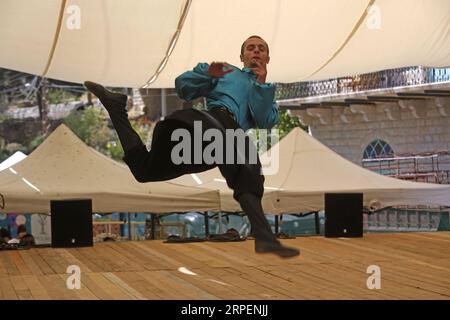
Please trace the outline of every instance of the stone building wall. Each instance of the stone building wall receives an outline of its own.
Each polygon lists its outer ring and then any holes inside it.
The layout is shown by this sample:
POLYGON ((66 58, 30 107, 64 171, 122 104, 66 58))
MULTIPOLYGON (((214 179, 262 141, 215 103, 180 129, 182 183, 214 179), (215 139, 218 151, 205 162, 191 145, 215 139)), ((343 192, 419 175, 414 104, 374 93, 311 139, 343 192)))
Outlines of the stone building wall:
POLYGON ((442 98, 438 99, 418 100, 405 100, 398 102, 377 103, 376 105, 352 105, 348 107, 339 106, 326 108, 314 108, 293 112, 299 115, 301 121, 309 126, 313 136, 340 155, 356 164, 361 165, 364 151, 371 142, 377 139, 385 140, 392 148, 396 155, 411 153, 435 152, 445 150, 450 150, 450 98, 442 98))

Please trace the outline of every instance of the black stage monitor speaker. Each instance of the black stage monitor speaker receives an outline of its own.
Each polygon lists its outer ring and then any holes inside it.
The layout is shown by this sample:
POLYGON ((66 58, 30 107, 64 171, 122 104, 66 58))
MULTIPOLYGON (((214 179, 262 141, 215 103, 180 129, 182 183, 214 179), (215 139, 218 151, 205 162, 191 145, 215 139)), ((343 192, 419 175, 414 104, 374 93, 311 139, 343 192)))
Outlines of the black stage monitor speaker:
POLYGON ((325 193, 325 237, 363 237, 363 193, 325 193))
POLYGON ((51 200, 51 235, 52 247, 84 247, 93 246, 92 204, 92 199, 73 199, 69 200, 51 200))

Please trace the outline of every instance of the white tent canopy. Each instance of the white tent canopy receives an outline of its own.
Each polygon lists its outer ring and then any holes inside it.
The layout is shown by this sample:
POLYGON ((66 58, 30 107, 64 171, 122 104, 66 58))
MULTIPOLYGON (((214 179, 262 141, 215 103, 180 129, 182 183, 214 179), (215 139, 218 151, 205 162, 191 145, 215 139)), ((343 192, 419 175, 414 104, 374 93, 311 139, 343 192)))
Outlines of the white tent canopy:
POLYGON ((7 159, 0 163, 0 171, 2 171, 17 163, 21 161, 27 157, 23 152, 19 151, 17 151, 7 159))
POLYGON ((147 212, 158 213, 215 210, 219 209, 219 195, 217 191, 198 189, 176 185, 166 182, 140 183, 136 181, 127 167, 107 157, 87 146, 64 125, 60 125, 41 145, 24 160, 0 173, 0 211, 5 212, 30 213, 46 213, 50 211, 50 200, 81 198, 89 198, 93 200, 93 211, 98 213, 121 212, 147 212))
MULTIPOLYGON (((324 193, 364 193, 364 205, 373 209, 397 205, 425 205, 450 206, 450 186, 425 183, 411 182, 383 176, 358 166, 347 160, 328 148, 299 128, 295 128, 279 142, 279 171, 274 175, 266 175, 263 203, 265 212, 275 214, 300 212, 320 210, 324 208, 324 193)), ((182 184, 221 190, 221 208, 225 211, 241 211, 238 204, 232 197, 232 192, 227 186, 219 171, 216 169, 196 175, 187 175, 171 181, 182 184)), ((268 163, 268 152, 261 156, 261 163, 268 163)))
POLYGON ((397 67, 420 65, 437 67, 450 66, 450 2, 446 0, 297 0, 293 1, 271 0, 99 0, 1 0, 0 5, 0 67, 22 71, 68 81, 81 82, 88 79, 112 86, 140 87, 156 74, 162 62, 165 67, 151 87, 173 87, 175 77, 186 70, 191 69, 199 62, 224 61, 240 66, 239 56, 241 43, 250 35, 257 34, 266 39, 270 47, 269 82, 289 82, 324 79, 397 67), (171 47, 177 29, 181 31, 177 42, 171 47), (167 62, 168 53, 172 53, 167 62))

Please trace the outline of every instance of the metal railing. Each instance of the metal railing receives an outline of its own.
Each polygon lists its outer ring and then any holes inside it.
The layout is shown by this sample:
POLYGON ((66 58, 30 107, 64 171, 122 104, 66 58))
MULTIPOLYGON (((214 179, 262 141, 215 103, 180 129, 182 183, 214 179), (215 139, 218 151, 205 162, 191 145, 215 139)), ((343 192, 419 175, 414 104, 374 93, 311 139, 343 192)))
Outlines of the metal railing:
POLYGON ((411 86, 423 84, 440 83, 438 82, 450 81, 450 68, 434 68, 418 66, 414 67, 399 68, 364 74, 321 81, 299 82, 286 84, 282 83, 277 83, 276 100, 300 98, 343 93, 351 93, 369 90, 393 88, 403 86, 411 86))

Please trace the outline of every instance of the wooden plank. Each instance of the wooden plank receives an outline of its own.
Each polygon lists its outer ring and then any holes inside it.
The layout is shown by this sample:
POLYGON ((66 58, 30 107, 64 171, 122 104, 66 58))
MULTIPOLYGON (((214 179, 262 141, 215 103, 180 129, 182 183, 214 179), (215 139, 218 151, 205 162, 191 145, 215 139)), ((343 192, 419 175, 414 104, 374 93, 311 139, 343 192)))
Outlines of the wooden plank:
POLYGON ((12 259, 10 254, 10 251, 0 251, 0 263, 3 267, 3 271, 5 275, 16 275, 20 274, 20 272, 12 259))
MULTIPOLYGON (((393 249, 400 244, 393 243, 393 241, 383 240, 384 243, 376 244, 373 241, 369 246, 367 242, 363 249, 371 256, 377 256, 385 258, 383 259, 398 260, 400 259, 405 260, 407 259, 420 264, 429 266, 430 268, 439 269, 443 270, 448 269, 447 266, 440 266, 436 264, 443 259, 439 259, 431 262, 427 262, 431 259, 426 257, 423 252, 405 252, 404 250, 393 249)), ((357 249, 362 247, 355 241, 341 241, 341 245, 340 250, 346 247, 357 249)), ((338 241, 336 240, 329 240, 332 241, 338 241)), ((420 249, 416 250, 420 251, 420 249)))
MULTIPOLYGON (((313 273, 323 275, 335 289, 351 299, 393 299, 398 298, 405 299, 409 297, 403 294, 402 290, 398 290, 396 295, 391 294, 386 290, 387 284, 387 279, 382 277, 382 290, 370 290, 367 286, 366 282, 370 275, 370 274, 365 273, 367 269, 368 265, 359 263, 355 261, 348 261, 344 263, 335 263, 314 265, 313 273)), ((380 267, 383 268, 382 264, 380 267)))
POLYGON ((137 274, 142 277, 153 287, 152 289, 153 293, 162 299, 169 299, 171 300, 187 298, 187 295, 180 292, 175 291, 171 286, 168 286, 162 277, 160 277, 159 271, 142 271, 137 274))
POLYGON ((102 268, 95 263, 96 262, 92 261, 93 258, 89 255, 86 254, 85 248, 75 248, 71 250, 70 249, 70 254, 80 261, 87 267, 86 272, 101 272, 102 268))
POLYGON ((170 270, 166 271, 167 270, 163 270, 158 274, 162 277, 164 277, 167 282, 172 287, 176 290, 178 287, 180 291, 187 293, 187 299, 203 300, 207 300, 218 299, 218 297, 206 291, 189 281, 186 281, 182 275, 179 271, 170 270))
POLYGON ((241 267, 237 268, 231 268, 230 271, 239 276, 261 285, 266 288, 281 295, 289 296, 289 299, 308 299, 308 294, 304 290, 304 289, 295 284, 295 283, 286 277, 269 273, 264 270, 257 267, 241 267))
POLYGON ((436 279, 438 281, 431 282, 420 274, 412 269, 413 265, 408 269, 403 263, 401 270, 396 269, 396 264, 389 265, 387 264, 383 266, 382 273, 382 279, 390 279, 391 281, 396 282, 405 287, 405 291, 410 293, 411 298, 414 298, 420 295, 425 299, 450 299, 450 286, 443 285, 436 279))
POLYGON ((95 247, 88 247, 84 248, 81 248, 80 251, 82 251, 85 256, 98 267, 98 271, 95 272, 110 272, 114 271, 115 265, 113 260, 102 254, 101 250, 95 247))
POLYGON ((22 277, 32 296, 34 300, 50 300, 51 298, 46 289, 44 285, 39 280, 39 276, 35 275, 24 275, 22 277))
POLYGON ((22 250, 16 250, 12 251, 8 251, 8 254, 11 260, 15 265, 19 273, 23 275, 28 275, 32 274, 32 273, 22 258, 21 254, 20 254, 22 250))
POLYGON ((136 255, 128 255, 126 250, 119 250, 123 247, 121 245, 117 245, 114 243, 106 243, 100 248, 107 248, 109 253, 116 261, 121 272, 130 271, 138 271, 143 270, 142 264, 136 255))
POLYGON ((11 282, 9 277, 0 277, 0 291, 2 291, 3 299, 6 300, 16 300, 19 298, 18 297, 11 282))
POLYGON ((276 266, 262 266, 258 269, 264 270, 272 275, 284 278, 292 282, 294 286, 299 287, 302 293, 307 295, 309 299, 351 299, 352 296, 344 292, 332 282, 330 284, 330 279, 326 276, 316 271, 315 266, 317 265, 303 265, 299 266, 294 264, 289 266, 284 265, 276 266))
POLYGON ((237 243, 204 243, 201 245, 199 245, 199 249, 203 250, 209 254, 215 256, 224 261, 228 261, 232 265, 239 265, 254 266, 255 264, 254 258, 247 253, 243 255, 242 251, 237 251, 237 247, 246 246, 248 251, 248 244, 241 242, 237 243))
POLYGON ((241 300, 264 299, 450 299, 450 260, 447 248, 450 240, 450 232, 424 233, 365 234, 364 238, 338 239, 318 237, 301 237, 281 241, 286 245, 301 248, 301 257, 282 259, 272 254, 264 255, 254 253, 254 241, 219 243, 210 242, 173 244, 165 244, 161 241, 119 242, 102 243, 93 248, 56 249, 52 248, 39 248, 20 251, 0 252, 0 299, 184 299, 188 300, 219 299, 241 300), (81 267, 81 290, 69 290, 66 286, 66 267, 72 263, 81 267), (369 290, 365 284, 369 276, 366 272, 368 266, 374 264, 381 268, 382 290, 369 290), (181 272, 180 266, 197 273, 192 275, 181 272))
POLYGON ((102 273, 93 273, 89 274, 90 279, 95 283, 101 288, 105 290, 111 298, 111 299, 118 300, 129 300, 135 298, 119 286, 109 280, 109 279, 104 275, 108 273, 106 272, 102 273))
POLYGON ((16 276, 10 276, 9 278, 10 280, 14 290, 19 300, 29 300, 33 299, 32 295, 27 285, 20 275, 16 276))
MULTIPOLYGON (((152 277, 153 277, 152 282, 154 285, 162 289, 166 296, 165 300, 168 299, 179 300, 177 299, 188 300, 193 299, 193 295, 183 286, 184 285, 179 283, 167 274, 165 270, 158 271, 151 271, 152 277)), ((149 275, 147 270, 147 272, 141 273, 147 280, 149 275)))
POLYGON ((232 286, 224 282, 205 271, 201 268, 196 268, 192 270, 189 270, 197 274, 195 276, 186 274, 179 272, 177 275, 178 277, 183 279, 186 281, 191 283, 202 290, 220 299, 231 300, 241 300, 247 297, 240 292, 242 291, 233 290, 232 286))
POLYGON ((212 243, 181 243, 179 244, 165 244, 164 248, 168 248, 165 250, 165 254, 173 258, 175 258, 183 264, 180 266, 189 266, 189 268, 199 268, 204 266, 215 267, 222 267, 231 266, 229 261, 218 256, 214 254, 218 250, 212 250, 212 252, 204 249, 215 245, 212 243))
POLYGON ((134 299, 141 300, 145 300, 145 297, 138 291, 128 284, 115 274, 113 273, 104 273, 103 275, 111 282, 124 291, 134 299))
POLYGON ((220 281, 230 286, 230 290, 238 292, 246 298, 244 299, 293 299, 289 295, 285 293, 281 293, 274 290, 270 287, 265 286, 264 284, 256 283, 251 280, 241 276, 242 275, 237 274, 235 268, 210 268, 208 269, 204 268, 202 272, 208 273, 220 281))
POLYGON ((32 249, 28 251, 27 252, 27 253, 39 268, 42 274, 46 275, 50 274, 54 274, 54 271, 42 257, 43 252, 42 249, 32 249))
POLYGON ((109 272, 128 271, 128 265, 124 262, 119 259, 115 256, 116 253, 107 246, 99 246, 97 245, 91 249, 95 252, 95 255, 97 260, 102 263, 102 268, 104 272, 109 272))
POLYGON ((149 282, 143 277, 139 274, 141 272, 120 272, 115 275, 121 279, 147 299, 156 300, 160 299, 164 299, 164 295, 158 295, 157 292, 159 289, 155 287, 152 283, 149 282))
POLYGON ((52 300, 79 300, 79 298, 75 292, 75 289, 68 289, 66 283, 66 278, 61 277, 61 274, 50 274, 39 277, 40 283, 44 285, 47 291, 47 294, 50 296, 52 300))
MULTIPOLYGON (((166 261, 159 259, 159 257, 155 256, 153 252, 149 252, 145 250, 143 250, 141 246, 136 246, 130 242, 124 242, 117 246, 116 250, 118 250, 122 255, 128 259, 131 259, 137 263, 140 267, 135 269, 141 270, 143 271, 147 269, 156 270, 169 267, 166 261), (141 267, 144 269, 142 270, 141 267)), ((139 243, 145 246, 152 241, 142 241, 139 243)))
MULTIPOLYGON (((97 296, 91 291, 89 289, 85 284, 85 282, 83 282, 84 274, 85 273, 81 273, 81 276, 80 281, 81 279, 80 289, 70 289, 77 297, 78 299, 83 300, 98 300, 97 296)), ((59 276, 64 283, 67 283, 67 280, 70 275, 68 274, 65 275, 61 274, 59 276)))
POLYGON ((70 249, 62 250, 59 252, 61 257, 65 260, 67 265, 75 265, 79 266, 81 271, 84 272, 88 273, 93 272, 88 266, 88 265, 78 258, 72 253, 76 253, 76 249, 72 248, 70 249))
MULTIPOLYGON (((381 283, 382 287, 381 290, 372 290, 379 292, 387 298, 392 299, 433 299, 439 297, 435 293, 422 289, 414 285, 411 285, 411 281, 408 281, 404 274, 406 268, 402 263, 402 272, 393 274, 391 268, 392 264, 399 264, 399 262, 394 263, 383 263, 379 265, 381 272, 381 283)), ((348 267, 352 269, 356 268, 360 269, 357 271, 363 270, 368 266, 364 265, 360 265, 356 262, 348 267)), ((351 273, 351 269, 347 272, 351 273)))
POLYGON ((30 271, 32 275, 42 275, 44 274, 38 264, 35 262, 30 254, 31 251, 29 250, 25 250, 27 251, 20 251, 20 254, 24 264, 27 266, 30 271))
POLYGON ((58 258, 58 250, 60 249, 50 248, 40 248, 39 251, 40 256, 42 259, 48 266, 52 270, 54 274, 61 273, 65 273, 67 268, 67 266, 61 264, 61 263, 58 258))
POLYGON ((164 269, 177 269, 185 264, 181 262, 181 261, 175 258, 172 258, 165 254, 163 249, 161 248, 162 242, 156 243, 146 243, 146 244, 139 242, 135 243, 135 247, 139 249, 139 251, 144 252, 147 254, 153 255, 154 258, 160 260, 160 262, 164 264, 164 269))
POLYGON ((110 294, 110 293, 106 291, 106 288, 102 287, 103 286, 97 284, 97 283, 91 276, 97 274, 95 273, 83 273, 81 277, 81 286, 84 287, 95 296, 95 299, 108 300, 112 300, 113 298, 110 294))

